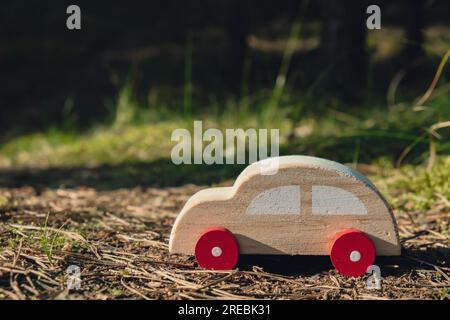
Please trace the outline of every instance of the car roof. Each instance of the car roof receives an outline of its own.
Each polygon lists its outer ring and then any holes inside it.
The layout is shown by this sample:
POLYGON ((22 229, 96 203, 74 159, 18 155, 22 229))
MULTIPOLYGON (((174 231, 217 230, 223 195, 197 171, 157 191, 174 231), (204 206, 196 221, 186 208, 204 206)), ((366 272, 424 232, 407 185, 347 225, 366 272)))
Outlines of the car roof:
POLYGON ((337 173, 342 176, 358 180, 375 192, 380 193, 376 187, 367 177, 355 170, 349 167, 334 161, 316 157, 295 155, 291 155, 289 156, 284 156, 269 158, 255 162, 244 169, 236 180, 235 185, 240 185, 243 181, 248 179, 253 176, 260 175, 265 169, 267 172, 267 167, 271 162, 269 161, 279 160, 279 168, 293 168, 297 167, 310 168, 315 168, 337 173))

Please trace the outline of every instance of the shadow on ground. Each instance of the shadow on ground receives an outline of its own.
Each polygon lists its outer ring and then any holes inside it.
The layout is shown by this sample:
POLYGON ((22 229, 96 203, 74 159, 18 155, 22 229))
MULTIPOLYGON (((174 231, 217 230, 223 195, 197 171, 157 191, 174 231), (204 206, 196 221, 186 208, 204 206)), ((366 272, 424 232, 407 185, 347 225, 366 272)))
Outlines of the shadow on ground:
POLYGON ((297 256, 275 255, 242 255, 239 260, 238 264, 238 268, 242 270, 251 270, 255 266, 261 267, 264 271, 275 274, 291 276, 296 276, 300 275, 305 276, 310 276, 324 271, 328 271, 333 268, 329 256, 297 256))
POLYGON ((218 183, 235 177, 244 169, 245 165, 174 165, 170 159, 159 159, 151 162, 130 162, 117 165, 106 165, 90 168, 85 166, 65 168, 33 169, 6 169, 0 170, 0 186, 12 188, 12 187, 31 186, 37 189, 62 187, 69 188, 80 186, 94 187, 98 190, 110 190, 140 186, 169 187, 187 184, 194 184, 201 185, 218 183))
MULTIPOLYGON (((275 255, 242 255, 239 260, 238 268, 242 270, 252 270, 253 266, 261 267, 266 272, 282 275, 293 276, 312 276, 319 273, 326 272, 334 268, 328 256, 297 256, 275 255)), ((450 262, 450 248, 429 248, 426 250, 421 250, 411 249, 407 250, 403 249, 401 256, 395 257, 377 257, 374 263, 380 267, 383 276, 400 276, 406 273, 417 269, 424 270, 430 270, 437 271, 434 269, 440 265, 448 265, 450 262)))

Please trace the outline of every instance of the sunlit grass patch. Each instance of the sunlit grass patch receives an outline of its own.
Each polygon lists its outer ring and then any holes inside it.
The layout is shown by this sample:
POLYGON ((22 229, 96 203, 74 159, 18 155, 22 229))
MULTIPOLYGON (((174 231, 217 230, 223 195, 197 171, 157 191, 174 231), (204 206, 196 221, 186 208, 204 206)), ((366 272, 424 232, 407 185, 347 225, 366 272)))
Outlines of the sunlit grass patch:
POLYGON ((388 197, 389 201, 394 208, 405 211, 414 210, 428 210, 437 204, 440 203, 447 207, 450 207, 450 156, 442 156, 430 171, 424 166, 406 165, 399 169, 395 169, 391 166, 385 163, 383 169, 383 173, 372 177, 377 185, 388 197))

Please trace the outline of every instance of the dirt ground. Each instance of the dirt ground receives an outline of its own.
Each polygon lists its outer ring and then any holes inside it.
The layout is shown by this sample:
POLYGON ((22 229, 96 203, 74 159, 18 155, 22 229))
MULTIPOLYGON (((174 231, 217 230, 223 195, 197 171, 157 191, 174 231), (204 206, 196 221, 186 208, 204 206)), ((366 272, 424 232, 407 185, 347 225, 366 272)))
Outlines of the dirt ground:
POLYGON ((183 203, 200 187, 191 185, 174 188, 142 188, 99 191, 89 188, 63 189, 36 189, 31 187, 0 189, 0 298, 7 299, 247 299, 251 298, 266 299, 448 299, 450 290, 449 237, 439 232, 438 224, 449 221, 448 203, 437 206, 427 212, 410 211, 402 214, 396 212, 403 249, 401 258, 377 258, 376 263, 381 269, 382 277, 381 290, 366 289, 366 278, 344 278, 334 271, 327 257, 282 257, 276 256, 242 257, 237 270, 228 272, 213 272, 199 269, 192 257, 168 255, 168 239, 172 224, 183 203), (66 283, 68 265, 80 266, 81 289, 68 291, 66 283))

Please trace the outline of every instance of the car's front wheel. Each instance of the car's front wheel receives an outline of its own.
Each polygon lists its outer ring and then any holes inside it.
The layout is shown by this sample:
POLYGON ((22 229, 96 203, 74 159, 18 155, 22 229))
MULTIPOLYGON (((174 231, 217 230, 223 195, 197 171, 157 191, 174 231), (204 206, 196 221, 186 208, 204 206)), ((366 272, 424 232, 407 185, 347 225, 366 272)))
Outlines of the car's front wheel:
POLYGON ((336 236, 331 249, 330 255, 332 263, 338 272, 346 276, 352 276, 356 277, 364 275, 366 272, 368 267, 373 264, 375 257, 375 247, 371 239, 361 231, 352 229, 353 230, 347 230, 337 235, 336 236))
POLYGON ((211 228, 202 233, 197 242, 195 248, 195 257, 200 267, 207 269, 218 270, 228 270, 232 269, 236 266, 239 256, 239 250, 237 241, 233 234, 227 229, 220 227, 214 227, 216 228, 211 228))

